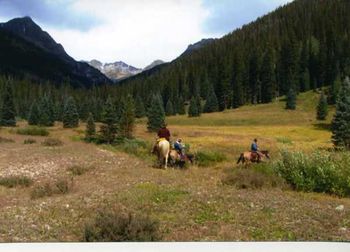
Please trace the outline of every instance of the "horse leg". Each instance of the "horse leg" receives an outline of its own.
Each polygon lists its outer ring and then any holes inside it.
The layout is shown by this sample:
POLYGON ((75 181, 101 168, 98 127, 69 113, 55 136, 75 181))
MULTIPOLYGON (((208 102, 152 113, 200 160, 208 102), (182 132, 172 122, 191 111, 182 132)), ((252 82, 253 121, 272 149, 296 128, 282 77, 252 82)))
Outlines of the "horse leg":
POLYGON ((168 160, 168 156, 170 155, 166 155, 165 158, 165 169, 167 169, 168 160))
POLYGON ((241 154, 237 162, 238 165, 241 161, 244 163, 243 154, 241 154))

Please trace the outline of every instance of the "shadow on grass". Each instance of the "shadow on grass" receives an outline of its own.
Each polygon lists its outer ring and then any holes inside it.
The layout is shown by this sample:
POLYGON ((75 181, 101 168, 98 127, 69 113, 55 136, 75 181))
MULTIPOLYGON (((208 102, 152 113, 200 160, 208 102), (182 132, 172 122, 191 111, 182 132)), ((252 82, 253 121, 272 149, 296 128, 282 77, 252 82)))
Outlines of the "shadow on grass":
POLYGON ((317 123, 312 125, 314 126, 314 127, 319 130, 331 131, 331 124, 329 123, 317 123))

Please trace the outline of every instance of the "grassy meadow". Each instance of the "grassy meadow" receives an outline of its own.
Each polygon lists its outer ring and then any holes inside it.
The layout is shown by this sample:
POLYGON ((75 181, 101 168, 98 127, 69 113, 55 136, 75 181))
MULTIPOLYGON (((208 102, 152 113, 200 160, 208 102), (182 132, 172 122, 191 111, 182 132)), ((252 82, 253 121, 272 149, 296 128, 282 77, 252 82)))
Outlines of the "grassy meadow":
POLYGON ((173 137, 181 137, 193 153, 207 153, 218 158, 204 166, 195 165, 183 170, 175 169, 162 170, 154 168, 154 159, 149 152, 156 135, 146 131, 146 119, 138 120, 135 130, 136 139, 114 146, 87 144, 81 140, 84 134, 84 123, 77 129, 63 129, 60 123, 48 129, 48 134, 33 134, 27 127, 26 122, 20 122, 16 130, 4 128, 0 129, 0 242, 38 241, 68 241, 109 240, 102 236, 100 222, 124 235, 120 239, 135 240, 196 241, 346 241, 350 241, 350 199, 327 193, 304 192, 295 190, 282 179, 273 173, 271 164, 281 159, 282 150, 293 150, 311 153, 315 150, 327 150, 332 147, 329 127, 334 107, 326 122, 315 121, 315 109, 319 94, 312 92, 299 95, 297 111, 285 111, 283 99, 267 105, 248 106, 220 113, 204 114, 199 118, 189 118, 185 116, 177 116, 166 118, 173 137), (248 149, 253 138, 259 138, 260 148, 270 150, 273 161, 244 168, 235 164, 239 154, 248 149), (141 228, 143 232, 135 232, 141 228))

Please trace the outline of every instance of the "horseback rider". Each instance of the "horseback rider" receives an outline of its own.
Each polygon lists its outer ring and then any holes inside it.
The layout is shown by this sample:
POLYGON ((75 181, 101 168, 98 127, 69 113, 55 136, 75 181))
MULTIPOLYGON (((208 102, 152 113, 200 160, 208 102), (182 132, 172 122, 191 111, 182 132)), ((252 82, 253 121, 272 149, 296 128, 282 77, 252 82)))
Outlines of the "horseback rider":
POLYGON ((161 139, 166 139, 169 143, 170 141, 170 136, 171 136, 170 132, 167 128, 167 124, 164 122, 163 122, 160 129, 158 130, 157 134, 158 138, 156 142, 153 147, 152 153, 154 154, 157 153, 158 149, 158 144, 161 139))
POLYGON ((157 134, 159 139, 164 138, 168 141, 170 142, 170 136, 171 136, 170 132, 167 128, 167 124, 164 122, 161 127, 158 131, 158 133, 157 134))
POLYGON ((257 145, 258 140, 255 138, 253 141, 252 145, 251 143, 251 152, 257 155, 258 159, 257 161, 259 162, 262 159, 263 155, 259 150, 258 143, 257 145))
POLYGON ((180 137, 174 144, 174 148, 179 154, 182 161, 185 157, 184 149, 185 147, 183 143, 182 145, 182 140, 180 137))

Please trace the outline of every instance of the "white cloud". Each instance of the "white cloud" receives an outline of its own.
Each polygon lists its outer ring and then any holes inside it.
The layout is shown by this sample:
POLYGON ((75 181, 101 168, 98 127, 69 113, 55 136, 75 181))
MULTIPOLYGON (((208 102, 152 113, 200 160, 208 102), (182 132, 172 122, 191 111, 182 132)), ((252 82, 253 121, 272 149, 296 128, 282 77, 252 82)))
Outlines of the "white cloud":
POLYGON ((95 16, 105 22, 99 26, 95 27, 90 30, 85 32, 67 29, 63 30, 52 27, 44 27, 54 38, 58 42, 63 44, 68 54, 79 60, 87 60, 95 58, 104 62, 112 62, 120 60, 137 67, 143 67, 157 59, 168 61, 172 60, 182 53, 188 45, 210 35, 202 33, 202 25, 208 13, 203 7, 200 0, 154 0, 150 1, 142 0, 131 0, 127 1, 119 0, 106 0, 102 1, 82 0, 78 0, 74 3, 74 7, 95 16))

